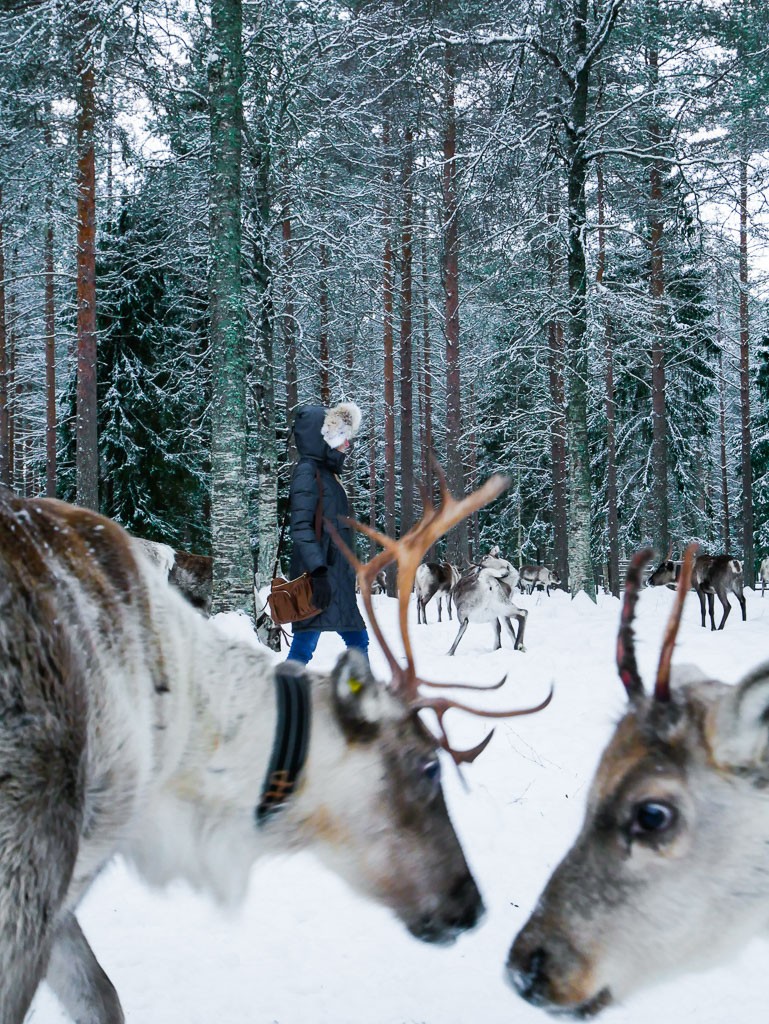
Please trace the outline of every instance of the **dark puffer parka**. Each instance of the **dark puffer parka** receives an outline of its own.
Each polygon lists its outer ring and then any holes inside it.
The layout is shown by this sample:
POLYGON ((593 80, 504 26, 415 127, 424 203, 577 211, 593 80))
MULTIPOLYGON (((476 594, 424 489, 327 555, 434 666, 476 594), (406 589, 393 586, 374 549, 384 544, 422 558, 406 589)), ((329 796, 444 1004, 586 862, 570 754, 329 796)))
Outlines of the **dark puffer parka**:
POLYGON ((324 526, 319 544, 315 532, 315 516, 319 495, 316 469, 323 485, 323 517, 332 523, 346 544, 353 548, 352 529, 341 521, 349 512, 347 495, 337 476, 344 464, 345 454, 329 447, 320 433, 327 409, 321 406, 303 406, 297 410, 294 426, 294 439, 300 458, 293 472, 290 489, 290 528, 293 545, 290 573, 292 578, 326 565, 332 597, 328 608, 311 618, 293 624, 294 632, 305 630, 338 631, 361 630, 366 627, 357 605, 355 589, 355 572, 344 556, 337 548, 324 526))

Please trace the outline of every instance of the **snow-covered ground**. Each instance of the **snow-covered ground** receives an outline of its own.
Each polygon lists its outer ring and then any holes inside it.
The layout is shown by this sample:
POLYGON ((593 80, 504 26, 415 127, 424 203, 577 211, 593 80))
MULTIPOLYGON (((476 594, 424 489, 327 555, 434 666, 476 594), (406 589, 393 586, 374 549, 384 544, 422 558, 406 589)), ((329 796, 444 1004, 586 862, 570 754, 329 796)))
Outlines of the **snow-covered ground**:
MULTIPOLYGON (((503 967, 512 939, 527 918, 545 882, 577 832, 593 767, 626 703, 613 661, 620 602, 604 595, 596 604, 557 593, 520 599, 530 609, 525 653, 513 652, 508 636, 501 651, 491 653, 491 626, 470 626, 453 659, 445 654, 456 632, 454 622, 437 623, 434 602, 428 606, 428 626, 411 625, 420 675, 441 681, 492 682, 507 672, 509 680, 500 692, 481 696, 487 707, 537 704, 555 683, 552 705, 538 715, 499 722, 489 748, 464 772, 470 791, 464 789, 450 763, 444 764, 444 784, 452 816, 488 908, 481 925, 447 949, 416 942, 386 910, 362 901, 306 854, 255 865, 248 899, 234 918, 181 885, 164 892, 150 891, 121 863, 114 864, 93 887, 78 914, 87 937, 120 993, 128 1024, 267 1024, 542 1024, 548 1018, 519 999, 504 981, 503 967)), ((723 967, 648 989, 602 1015, 607 1024, 647 1024, 651 1020, 718 1024, 764 1020, 769 996, 769 974, 762 973, 769 953, 764 939, 756 939, 736 959, 723 967)), ((702 630, 694 594, 687 601, 675 661, 697 663, 715 677, 730 681, 769 656, 769 600, 747 591, 748 622, 742 623, 736 606, 723 633, 702 630)), ((674 595, 665 589, 643 592, 637 615, 637 652, 647 686, 653 681, 662 633, 674 595)), ((471 746, 484 735, 486 723, 454 711, 446 718, 452 743, 471 746)), ((27 1024, 63 1024, 67 1021, 50 993, 42 988, 30 1012, 27 1024)), ((324 635, 311 667, 321 670, 331 667, 342 645, 336 635, 324 635)), ((388 637, 396 636, 396 602, 384 597, 374 598, 388 637)), ((385 676, 383 657, 373 648, 372 661, 376 674, 385 676)))

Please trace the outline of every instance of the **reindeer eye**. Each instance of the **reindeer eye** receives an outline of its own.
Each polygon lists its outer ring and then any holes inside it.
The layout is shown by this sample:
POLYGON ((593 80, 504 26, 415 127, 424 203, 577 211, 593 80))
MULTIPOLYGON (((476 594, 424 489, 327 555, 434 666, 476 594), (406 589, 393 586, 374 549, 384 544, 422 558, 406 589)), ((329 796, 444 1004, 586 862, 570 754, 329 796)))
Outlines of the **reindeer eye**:
POLYGON ((677 812, 673 807, 666 803, 654 801, 646 801, 635 806, 631 823, 631 834, 637 837, 657 835, 670 829, 677 819, 677 812))
POLYGON ((422 772, 426 779, 433 783, 439 783, 441 774, 440 769, 440 764, 438 759, 425 761, 422 766, 422 772))

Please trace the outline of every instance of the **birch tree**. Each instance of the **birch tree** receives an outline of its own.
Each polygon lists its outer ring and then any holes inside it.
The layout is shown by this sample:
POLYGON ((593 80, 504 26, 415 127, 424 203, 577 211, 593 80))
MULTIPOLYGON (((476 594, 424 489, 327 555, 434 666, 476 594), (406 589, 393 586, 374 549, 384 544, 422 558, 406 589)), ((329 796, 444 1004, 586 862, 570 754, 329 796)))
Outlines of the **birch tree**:
POLYGON ((209 212, 210 222, 210 258, 209 275, 210 337, 212 376, 212 489, 211 510, 214 569, 213 611, 251 606, 253 587, 246 495, 246 374, 247 364, 241 274, 242 229, 241 224, 242 100, 243 73, 242 52, 242 6, 240 0, 212 0, 209 66, 210 160, 209 212))

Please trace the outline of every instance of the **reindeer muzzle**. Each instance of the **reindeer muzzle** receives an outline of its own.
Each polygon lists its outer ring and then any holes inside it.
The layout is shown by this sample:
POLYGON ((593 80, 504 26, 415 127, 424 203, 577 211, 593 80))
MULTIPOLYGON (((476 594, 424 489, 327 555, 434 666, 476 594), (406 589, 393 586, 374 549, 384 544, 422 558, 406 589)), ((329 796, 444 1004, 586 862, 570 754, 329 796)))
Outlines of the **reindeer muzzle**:
POLYGON ((576 978, 583 972, 565 969, 562 961, 580 960, 579 955, 564 943, 556 943, 564 949, 547 948, 543 945, 532 945, 524 929, 513 944, 506 967, 507 980, 521 997, 531 1004, 555 1015, 569 1016, 578 1019, 588 1019, 598 1014, 613 1001, 609 988, 604 988, 586 999, 576 978))
POLYGON ((412 935, 423 941, 441 945, 448 945, 454 942, 461 933, 474 927, 481 919, 485 911, 480 893, 470 873, 460 879, 446 898, 434 912, 424 914, 408 924, 408 928, 412 935))

